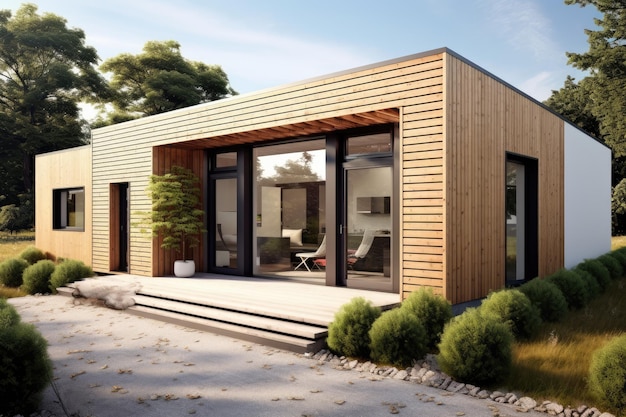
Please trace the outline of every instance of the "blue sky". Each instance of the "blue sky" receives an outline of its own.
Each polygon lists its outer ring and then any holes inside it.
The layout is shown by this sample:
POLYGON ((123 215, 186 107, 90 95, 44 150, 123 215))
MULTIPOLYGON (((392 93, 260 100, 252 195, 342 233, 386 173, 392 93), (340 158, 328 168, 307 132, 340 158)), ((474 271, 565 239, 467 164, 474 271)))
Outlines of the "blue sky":
MULTIPOLYGON (((560 88, 568 74, 580 79, 582 74, 567 64, 566 52, 585 52, 588 47, 584 29, 596 29, 592 18, 600 16, 593 7, 566 6, 562 0, 321 0, 311 1, 289 0, 176 0, 114 0, 96 1, 74 0, 33 0, 41 13, 50 12, 66 18, 69 26, 84 29, 87 44, 96 48, 102 60, 124 53, 139 53, 145 42, 152 40, 174 40, 180 43, 183 56, 210 64, 219 64, 228 74, 232 87, 240 93, 246 93, 438 48, 445 46, 539 100, 548 99, 552 90, 560 88)), ((2 0, 0 8, 16 10, 24 1, 2 0)))

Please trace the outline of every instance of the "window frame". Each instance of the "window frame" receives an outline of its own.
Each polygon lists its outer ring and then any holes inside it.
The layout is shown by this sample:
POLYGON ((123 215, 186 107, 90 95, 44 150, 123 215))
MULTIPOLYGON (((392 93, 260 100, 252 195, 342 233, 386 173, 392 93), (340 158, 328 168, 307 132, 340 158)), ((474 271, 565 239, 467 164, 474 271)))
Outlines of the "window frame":
POLYGON ((85 197, 85 187, 69 187, 65 188, 53 189, 53 196, 52 200, 53 208, 52 212, 53 216, 52 222, 53 230, 66 231, 85 231, 86 212, 85 208, 86 204, 85 197), (70 195, 82 194, 82 220, 81 224, 76 226, 68 225, 70 212, 81 212, 75 207, 73 211, 69 210, 70 195))

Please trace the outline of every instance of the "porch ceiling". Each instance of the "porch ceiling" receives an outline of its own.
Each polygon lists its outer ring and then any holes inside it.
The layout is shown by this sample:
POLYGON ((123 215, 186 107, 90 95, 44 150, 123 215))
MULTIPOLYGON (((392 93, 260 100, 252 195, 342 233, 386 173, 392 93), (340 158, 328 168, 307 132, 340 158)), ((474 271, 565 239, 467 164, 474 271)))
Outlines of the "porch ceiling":
POLYGON ((272 127, 235 133, 188 141, 179 142, 172 145, 178 148, 193 149, 203 149, 259 142, 270 140, 309 136, 339 130, 389 123, 397 123, 399 119, 399 110, 395 108, 345 115, 329 118, 272 127))

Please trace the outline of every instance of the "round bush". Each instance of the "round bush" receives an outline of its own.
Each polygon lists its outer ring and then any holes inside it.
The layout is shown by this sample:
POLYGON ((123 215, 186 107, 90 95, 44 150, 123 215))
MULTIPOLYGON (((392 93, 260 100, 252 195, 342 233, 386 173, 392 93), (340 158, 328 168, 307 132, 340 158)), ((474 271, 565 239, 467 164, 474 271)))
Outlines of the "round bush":
POLYGON ((581 277, 573 271, 565 269, 561 269, 561 270, 545 278, 545 280, 554 284, 559 288, 565 297, 569 308, 572 310, 576 310, 585 306, 588 302, 590 298, 585 285, 581 277))
POLYGON ((22 278, 23 272, 29 265, 27 261, 22 258, 11 258, 13 259, 8 259, 1 263, 0 264, 0 283, 8 287, 16 288, 22 285, 23 280, 22 278))
POLYGON ((595 298, 602 293, 602 289, 598 281, 592 274, 585 270, 577 267, 572 270, 572 271, 581 277, 585 286, 588 295, 590 300, 595 298))
POLYGON ((390 364, 399 367, 406 367, 411 366, 414 360, 422 359, 427 352, 427 338, 426 331, 422 325, 412 313, 405 309, 400 308, 396 308, 385 312, 375 321, 369 333, 370 338, 371 358, 379 363, 390 364))
POLYGON ((343 305, 335 315, 333 322, 329 323, 327 342, 329 348, 338 354, 351 357, 359 357, 363 358, 368 357, 370 340, 369 337, 369 332, 374 322, 381 314, 380 308, 374 306, 368 301, 361 297, 356 297, 348 303, 343 305))
POLYGON ((508 325, 514 336, 519 339, 529 339, 537 333, 542 322, 540 312, 538 307, 532 304, 528 297, 520 291, 515 289, 510 289, 491 293, 482 303, 480 309, 483 315, 493 315, 502 322, 508 325))
POLYGON ((35 264, 28 267, 24 270, 22 290, 30 294, 45 293, 49 292, 50 277, 54 271, 55 267, 54 263, 49 260, 40 260, 35 264))
POLYGON ((577 269, 586 271, 596 278, 602 292, 604 292, 609 285, 611 281, 611 275, 607 267, 603 263, 596 259, 589 259, 584 261, 577 265, 577 269))
POLYGON ((80 279, 91 277, 94 275, 92 268, 86 265, 82 261, 72 260, 65 260, 56 266, 56 267, 50 278, 50 289, 54 292, 57 288, 80 279))
POLYGON ((614 339, 593 354, 590 366, 588 382, 590 391, 596 398, 604 404, 617 409, 621 411, 626 410, 626 334, 614 339))
POLYGON ((438 344, 445 325, 453 316, 451 304, 442 297, 434 294, 432 288, 427 288, 423 287, 418 290, 410 294, 402 303, 401 308, 406 309, 412 313, 423 326, 426 331, 426 342, 428 350, 432 351, 436 350, 438 344))
POLYGON ((0 330, 16 325, 20 322, 20 317, 15 308, 11 305, 4 299, 0 298, 0 330))
POLYGON ((621 264, 612 256, 608 254, 604 254, 596 259, 601 262, 608 270, 612 279, 616 280, 621 278, 623 274, 623 270, 621 264))
POLYGON ((560 289, 555 285, 543 279, 535 278, 519 287, 520 291, 525 294, 534 305, 539 308, 542 320, 546 322, 556 322, 562 319, 568 311, 568 305, 566 300, 560 289))
POLYGON ((21 252, 20 257, 25 260, 31 265, 37 263, 38 261, 46 259, 45 254, 39 249, 33 246, 29 246, 21 252))
POLYGON ((37 409, 41 399, 41 394, 49 382, 52 374, 52 365, 47 352, 47 343, 34 326, 24 323, 19 323, 0 330, 0 375, 0 400, 0 415, 12 416, 17 414, 28 415, 37 409))
POLYGON ((618 250, 614 250, 606 254, 617 260, 622 268, 622 273, 626 268, 626 253, 623 252, 625 251, 618 250))
POLYGON ((483 315, 479 309, 471 308, 464 313, 454 318, 445 328, 439 348, 438 363, 444 372, 458 380, 478 385, 488 383, 492 384, 503 381, 508 375, 511 369, 513 336, 508 326, 493 315, 483 315))

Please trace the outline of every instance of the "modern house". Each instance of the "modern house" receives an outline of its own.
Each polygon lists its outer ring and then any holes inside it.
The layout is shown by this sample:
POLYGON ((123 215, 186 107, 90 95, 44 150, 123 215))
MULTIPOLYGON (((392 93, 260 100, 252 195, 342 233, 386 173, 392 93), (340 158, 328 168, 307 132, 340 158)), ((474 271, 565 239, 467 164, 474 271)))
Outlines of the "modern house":
POLYGON ((442 48, 250 94, 242 95, 94 130, 89 146, 36 157, 36 246, 57 256, 83 260, 101 273, 123 272, 146 276, 171 276, 176 253, 160 249, 159 242, 136 226, 137 212, 151 209, 146 190, 150 174, 164 174, 174 165, 191 168, 201 180, 207 229, 202 245, 192 252, 199 271, 232 275, 265 277, 391 292, 404 296, 422 286, 431 287, 454 304, 480 299, 493 290, 547 274, 610 250, 611 150, 540 103, 448 49, 442 48))

